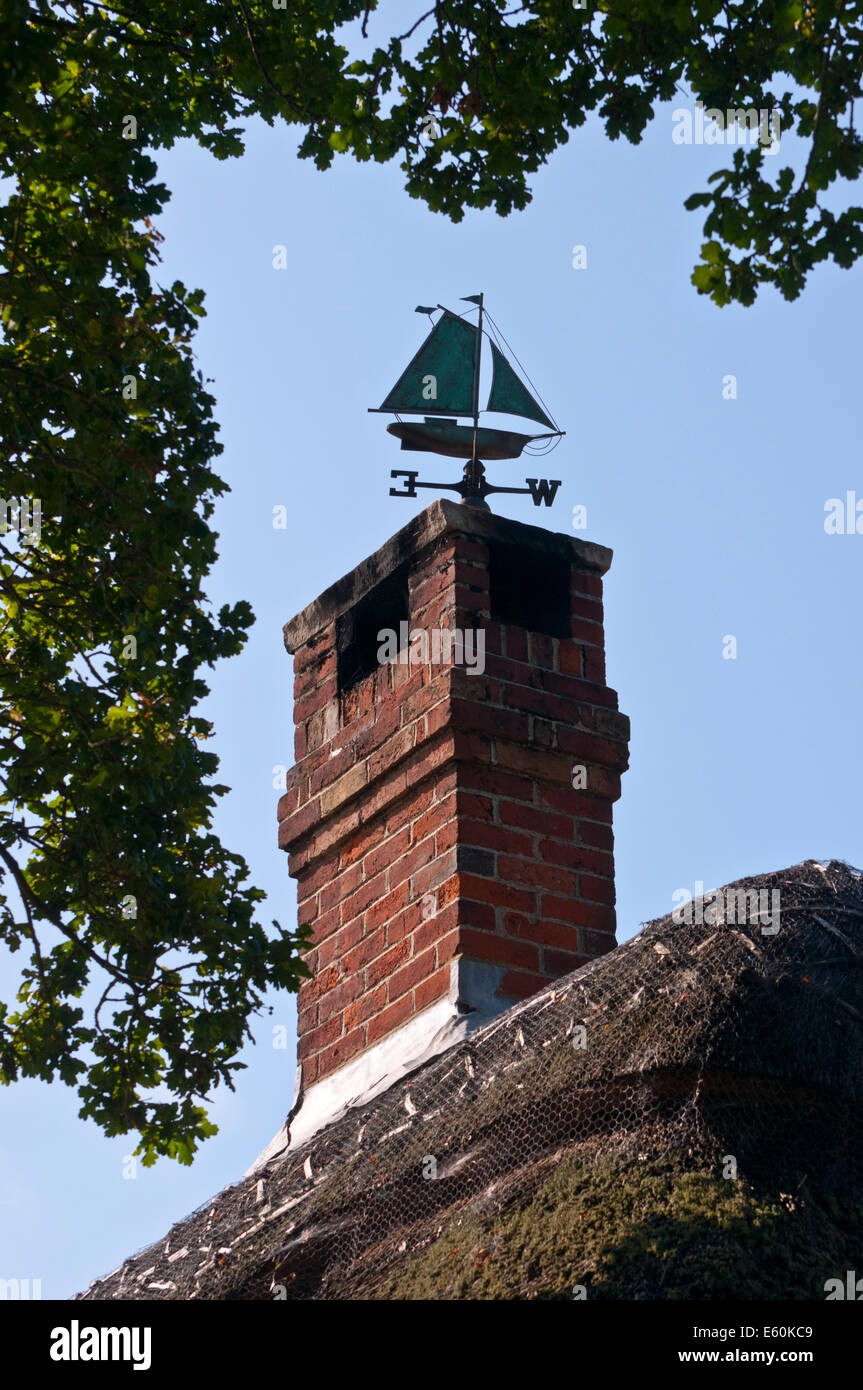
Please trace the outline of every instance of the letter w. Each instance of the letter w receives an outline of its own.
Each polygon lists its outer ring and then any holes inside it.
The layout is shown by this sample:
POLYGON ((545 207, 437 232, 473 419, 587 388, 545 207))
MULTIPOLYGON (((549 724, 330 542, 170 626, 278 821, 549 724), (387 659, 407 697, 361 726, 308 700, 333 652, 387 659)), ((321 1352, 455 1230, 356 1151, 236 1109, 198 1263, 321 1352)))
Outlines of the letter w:
POLYGON ((533 479, 529 478, 525 480, 535 506, 538 506, 544 502, 546 506, 551 506, 555 498, 558 488, 562 485, 561 480, 533 479))

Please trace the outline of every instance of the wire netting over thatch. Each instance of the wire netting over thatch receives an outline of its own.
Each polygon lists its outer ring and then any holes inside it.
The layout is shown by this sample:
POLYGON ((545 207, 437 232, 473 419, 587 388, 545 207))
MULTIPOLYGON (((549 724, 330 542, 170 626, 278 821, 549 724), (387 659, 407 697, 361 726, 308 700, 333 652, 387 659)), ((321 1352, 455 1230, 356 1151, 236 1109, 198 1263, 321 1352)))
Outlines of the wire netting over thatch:
POLYGON ((216 1198, 79 1298, 220 1299, 571 1296, 574 1281, 591 1297, 824 1297, 824 1280, 863 1263, 860 1140, 863 1105, 863 877, 843 863, 808 863, 730 887, 780 893, 779 931, 764 935, 766 920, 679 923, 668 916, 650 923, 633 939, 507 1012, 462 1043, 216 1198))

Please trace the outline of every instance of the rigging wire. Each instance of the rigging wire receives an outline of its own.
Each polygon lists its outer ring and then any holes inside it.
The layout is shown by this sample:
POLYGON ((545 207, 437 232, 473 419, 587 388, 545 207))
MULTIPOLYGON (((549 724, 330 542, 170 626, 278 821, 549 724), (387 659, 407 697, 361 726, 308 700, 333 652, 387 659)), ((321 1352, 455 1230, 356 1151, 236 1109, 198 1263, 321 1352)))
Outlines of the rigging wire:
MULTIPOLYGON (((536 398, 552 422, 557 433, 552 440, 536 441, 535 448, 526 443, 522 452, 534 457, 541 457, 552 452, 558 447, 562 434, 553 414, 501 330, 486 307, 483 314, 492 331, 484 326, 483 333, 489 340, 494 342, 503 355, 509 354, 516 362, 522 374, 531 387, 536 398)), ((478 315, 479 307, 475 305, 455 316, 462 318, 475 311, 478 315)), ((479 412, 486 414, 488 410, 479 412)))
POLYGON ((488 310, 486 308, 485 317, 491 324, 496 336, 500 338, 505 346, 507 351, 518 365, 523 375, 530 385, 537 399, 554 425, 555 429, 560 431, 554 416, 538 390, 532 381, 529 375, 488 310))

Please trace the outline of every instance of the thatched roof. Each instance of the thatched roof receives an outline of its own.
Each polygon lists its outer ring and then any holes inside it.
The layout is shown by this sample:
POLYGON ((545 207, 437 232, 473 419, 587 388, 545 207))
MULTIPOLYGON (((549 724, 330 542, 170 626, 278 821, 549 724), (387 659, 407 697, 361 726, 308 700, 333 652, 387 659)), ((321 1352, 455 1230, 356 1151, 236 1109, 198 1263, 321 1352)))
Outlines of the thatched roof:
POLYGON ((807 863, 728 887, 780 894, 779 931, 764 934, 766 921, 680 923, 670 915, 647 924, 635 938, 508 1011, 456 1047, 218 1196, 79 1298, 213 1299, 568 1296, 572 1280, 597 1297, 718 1296, 823 1297, 823 1283, 845 1261, 861 1194, 859 1139, 863 1100, 863 876, 845 864, 807 863), (743 1233, 756 1231, 756 1245, 742 1268, 743 1233), (845 1226, 830 1214, 841 1193, 845 1226))

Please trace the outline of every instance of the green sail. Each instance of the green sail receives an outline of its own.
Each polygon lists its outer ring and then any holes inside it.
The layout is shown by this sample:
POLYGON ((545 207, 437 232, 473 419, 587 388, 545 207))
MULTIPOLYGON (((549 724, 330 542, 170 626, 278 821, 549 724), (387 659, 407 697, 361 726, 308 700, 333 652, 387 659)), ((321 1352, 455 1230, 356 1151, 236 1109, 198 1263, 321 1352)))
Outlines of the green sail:
POLYGON ((445 310, 442 316, 380 407, 380 412, 433 413, 441 415, 468 416, 474 412, 473 392, 474 355, 478 328, 445 310))
POLYGON ((503 355, 494 344, 491 344, 493 363, 493 376, 487 409, 503 413, 519 415, 547 426, 556 432, 556 427, 523 384, 503 355))

